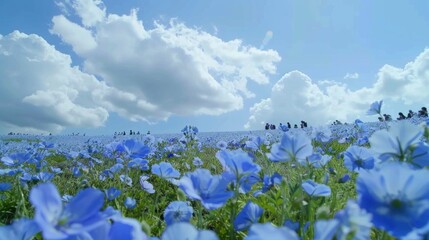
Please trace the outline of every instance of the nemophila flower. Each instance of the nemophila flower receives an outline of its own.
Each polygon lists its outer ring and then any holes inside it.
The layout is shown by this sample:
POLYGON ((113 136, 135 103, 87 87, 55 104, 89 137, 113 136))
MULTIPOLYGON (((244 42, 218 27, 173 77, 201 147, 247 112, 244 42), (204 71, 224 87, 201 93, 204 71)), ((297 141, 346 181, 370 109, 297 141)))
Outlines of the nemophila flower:
POLYGON ((78 177, 82 175, 82 174, 79 167, 74 167, 73 166, 72 171, 74 177, 78 177))
MULTIPOLYGON (((312 153, 308 158, 308 159, 307 163, 312 166, 316 168, 321 168, 325 166, 332 158, 332 156, 326 155, 322 155, 318 153, 312 153)), ((303 163, 304 162, 300 163, 303 164, 303 163)))
POLYGON ((0 226, 0 239, 11 240, 17 239, 22 240, 29 240, 33 239, 34 235, 41 231, 40 227, 38 225, 34 220, 22 218, 22 219, 15 220, 11 225, 5 226, 0 226))
POLYGON ((329 186, 323 184, 319 184, 311 180, 305 180, 301 185, 304 191, 309 195, 313 197, 326 197, 331 195, 331 190, 329 186))
POLYGON ((124 165, 121 163, 117 163, 115 164, 111 167, 109 169, 110 172, 114 174, 118 172, 124 168, 124 165))
POLYGON ((339 221, 340 225, 336 235, 338 239, 348 239, 348 237, 353 236, 353 239, 359 240, 363 240, 370 239, 370 233, 372 226, 371 219, 371 215, 359 207, 356 202, 349 200, 346 205, 345 209, 339 211, 335 214, 335 218, 339 221))
POLYGON ((155 193, 155 191, 153 186, 150 182, 146 181, 150 178, 149 177, 145 175, 141 175, 143 176, 140 176, 140 180, 139 181, 142 188, 142 189, 151 194, 155 193))
POLYGON ((22 171, 20 170, 22 169, 12 169, 6 168, 8 169, 0 169, 0 176, 4 175, 13 176, 22 171))
POLYGON ((32 154, 30 153, 14 153, 3 157, 0 159, 3 164, 10 167, 15 167, 20 165, 32 159, 32 154))
POLYGON ((203 161, 198 157, 195 157, 193 160, 193 165, 197 167, 199 167, 203 165, 203 161))
POLYGON ((35 215, 34 219, 42 231, 43 239, 65 239, 69 237, 78 236, 82 235, 95 228, 106 221, 99 212, 104 203, 104 197, 102 192, 96 189, 89 188, 82 190, 64 207, 60 196, 55 186, 51 183, 44 183, 32 188, 30 194, 30 200, 35 209, 35 215))
POLYGON ((135 198, 127 197, 124 203, 125 207, 128 209, 134 209, 136 206, 136 200, 134 199, 135 198))
POLYGON ((180 177, 180 173, 168 162, 159 162, 161 163, 152 165, 151 170, 152 173, 160 177, 170 181, 180 177))
POLYGON ((293 134, 288 132, 284 134, 280 142, 272 145, 271 152, 267 154, 268 158, 272 161, 277 162, 296 161, 300 162, 305 161, 306 158, 311 155, 313 151, 310 138, 302 132, 297 132, 293 134))
POLYGON ((316 140, 316 141, 323 142, 328 142, 331 138, 332 133, 330 129, 327 127, 317 127, 319 128, 315 128, 312 133, 312 138, 316 140))
POLYGON ((135 158, 130 161, 129 161, 127 166, 130 168, 137 168, 144 171, 149 170, 148 161, 148 160, 140 158, 135 158))
POLYGON ((209 210, 217 209, 221 207, 225 204, 227 200, 233 196, 233 192, 227 190, 228 180, 218 175, 212 176, 209 170, 205 169, 196 169, 193 173, 188 173, 179 180, 179 186, 185 193, 190 199, 200 201, 205 208, 209 210))
POLYGON ((40 172, 36 174, 35 173, 34 178, 39 181, 46 182, 51 181, 53 179, 54 175, 53 173, 45 172, 40 172))
POLYGON ((120 175, 120 181, 131 187, 132 185, 132 180, 129 176, 125 175, 120 175))
POLYGON ((372 134, 370 138, 371 149, 378 154, 380 159, 384 161, 389 160, 395 160, 406 161, 411 159, 412 148, 416 146, 420 142, 420 138, 423 134, 423 129, 419 126, 413 124, 407 121, 400 121, 391 125, 389 130, 380 130, 372 134))
POLYGON ((367 148, 358 146, 349 146, 345 152, 344 153, 344 164, 347 169, 351 171, 359 171, 360 169, 364 169, 369 170, 374 168, 374 163, 375 161, 373 153, 367 148))
POLYGON ((174 202, 170 202, 164 212, 164 219, 167 225, 168 226, 178 222, 189 222, 191 218, 193 213, 193 209, 190 205, 189 202, 177 201, 172 201, 174 202))
POLYGON ((286 220, 283 225, 283 226, 287 227, 292 230, 296 232, 299 230, 300 224, 298 221, 286 220))
POLYGON ((8 190, 12 189, 12 184, 8 182, 1 182, 0 185, 0 192, 4 191, 8 191, 8 190))
POLYGON ((423 142, 421 142, 417 144, 412 153, 412 155, 411 159, 409 163, 414 166, 420 168, 424 167, 429 166, 429 145, 423 142))
POLYGON ((263 184, 262 189, 255 192, 254 195, 254 196, 258 196, 261 194, 266 192, 271 189, 274 185, 278 185, 280 184, 282 180, 282 176, 280 174, 276 173, 275 172, 272 176, 266 175, 264 175, 263 180, 263 184))
POLYGON ((261 168, 258 164, 254 163, 252 158, 247 153, 240 149, 237 150, 221 150, 216 153, 216 157, 218 158, 222 165, 224 169, 232 173, 235 176, 231 179, 235 182, 239 181, 238 182, 238 186, 241 193, 246 193, 251 190, 252 186, 256 183, 260 181, 259 175, 258 174, 261 168))
POLYGON ((367 110, 367 115, 372 115, 381 114, 381 109, 383 101, 383 100, 379 101, 376 101, 371 104, 369 110, 367 110))
POLYGON ((106 196, 109 201, 112 201, 118 197, 121 193, 121 191, 120 190, 113 187, 108 188, 110 189, 105 190, 105 192, 106 196))
POLYGON ((135 139, 130 139, 122 141, 120 144, 117 145, 115 150, 120 153, 123 153, 127 155, 131 158, 145 158, 151 151, 150 147, 149 147, 142 142, 135 139))
POLYGON ((415 229, 420 229, 426 226, 428 222, 429 212, 429 176, 429 171, 426 169, 411 169, 406 165, 398 163, 383 164, 382 169, 367 171, 361 171, 357 179, 358 205, 372 215, 372 222, 377 227, 385 230, 396 237, 403 237, 415 229))
POLYGON ((257 137, 253 137, 249 140, 245 142, 245 148, 249 149, 253 151, 258 151, 263 143, 264 143, 264 140, 259 136, 255 136, 257 137))
POLYGON ((338 178, 338 182, 341 183, 345 183, 349 181, 350 179, 350 175, 348 174, 344 174, 339 180, 338 178))
POLYGON ((253 162, 253 160, 247 153, 240 149, 236 150, 221 150, 216 153, 216 156, 225 170, 227 170, 233 173, 237 179, 241 179, 243 177, 254 173, 258 173, 261 169, 259 165, 253 162))
POLYGON ((93 239, 99 239, 114 240, 118 239, 125 240, 146 240, 147 238, 146 234, 142 231, 142 229, 141 225, 136 219, 121 217, 115 217, 117 218, 113 218, 113 223, 110 225, 108 233, 108 237, 102 237, 100 235, 92 235, 95 236, 99 236, 101 237, 93 237, 93 239))
POLYGON ((192 224, 185 222, 181 222, 170 225, 166 228, 161 237, 162 240, 217 240, 219 239, 216 234, 215 232, 208 230, 197 230, 192 224))
POLYGON ((249 201, 248 201, 241 211, 238 214, 233 222, 234 228, 236 231, 240 231, 247 230, 252 224, 257 223, 259 219, 263 212, 263 209, 258 205, 249 201))
POLYGON ((250 228, 247 236, 244 240, 263 240, 267 239, 274 240, 286 240, 284 239, 293 240, 299 240, 299 238, 295 231, 292 230, 286 227, 276 227, 274 226, 270 223, 265 223, 263 224, 253 224, 250 228))
POLYGON ((330 220, 319 220, 315 222, 314 226, 315 232, 314 236, 314 240, 329 240, 334 239, 335 235, 337 234, 340 223, 337 219, 332 219, 330 220))
POLYGON ((227 143, 226 142, 221 140, 222 141, 218 141, 216 145, 216 147, 222 150, 226 149, 227 147, 227 143))
POLYGON ((59 174, 63 172, 61 169, 61 168, 52 167, 52 165, 50 168, 53 173, 58 174, 59 174))

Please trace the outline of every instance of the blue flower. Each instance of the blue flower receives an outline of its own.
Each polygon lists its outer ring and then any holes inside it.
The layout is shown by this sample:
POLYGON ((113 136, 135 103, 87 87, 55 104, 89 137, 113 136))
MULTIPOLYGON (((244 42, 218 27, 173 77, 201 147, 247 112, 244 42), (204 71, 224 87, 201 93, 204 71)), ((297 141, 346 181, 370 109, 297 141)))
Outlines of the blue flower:
POLYGON ((129 176, 125 175, 120 175, 119 177, 121 182, 122 182, 131 187, 132 185, 132 180, 129 176))
POLYGON ((330 220, 318 220, 315 224, 314 229, 315 227, 315 233, 314 240, 327 240, 336 239, 334 238, 337 233, 340 223, 337 219, 332 219, 330 220))
POLYGON ((31 160, 32 156, 32 154, 30 153, 13 153, 13 154, 6 156, 2 157, 1 160, 2 161, 4 165, 11 167, 18 166, 26 162, 31 160))
POLYGON ((358 203, 360 207, 372 215, 373 218, 372 222, 377 227, 387 231, 396 237, 403 237, 415 229, 419 229, 427 225, 427 220, 429 216, 429 181, 429 171, 425 169, 414 170, 405 165, 397 163, 391 163, 389 164, 384 164, 381 169, 377 170, 365 171, 360 172, 357 181, 358 203))
POLYGON ((53 179, 54 175, 53 173, 45 172, 40 172, 34 176, 36 180, 40 181, 45 182, 51 181, 53 179))
POLYGON ((83 234, 97 226, 105 220, 99 212, 104 203, 104 197, 102 192, 98 190, 89 188, 82 190, 64 207, 60 196, 55 186, 51 183, 44 183, 34 187, 33 187, 30 193, 30 200, 35 209, 35 215, 34 219, 42 230, 43 237, 46 239, 60 239, 83 234))
POLYGON ((322 155, 318 153, 312 153, 308 158, 308 163, 312 166, 316 168, 321 168, 325 166, 330 161, 332 157, 328 155, 322 155))
POLYGON ((185 222, 181 222, 170 225, 166 228, 161 237, 162 240, 218 240, 218 238, 216 234, 212 231, 208 230, 197 230, 192 224, 185 222))
POLYGON ((124 203, 124 205, 125 205, 127 209, 134 209, 136 206, 136 200, 134 198, 128 197, 127 197, 124 203))
POLYGON ((341 183, 345 183, 349 181, 350 179, 350 175, 348 174, 344 174, 339 180, 338 178, 338 182, 341 183))
POLYGON ((349 200, 346 205, 345 209, 339 211, 335 214, 335 218, 339 221, 340 225, 337 234, 337 239, 347 239, 348 236, 353 235, 354 239, 363 240, 370 239, 370 233, 372 226, 371 219, 371 215, 366 212, 359 207, 356 202, 349 200))
POLYGON ((41 230, 38 225, 34 220, 22 218, 22 219, 15 220, 11 225, 5 226, 0 226, 0 239, 5 239, 11 240, 15 239, 24 240, 29 240, 33 239, 34 235, 39 232, 41 230))
POLYGON ((225 204, 227 200, 233 196, 233 192, 227 190, 228 180, 218 175, 212 176, 209 170, 205 169, 196 169, 193 173, 188 173, 179 180, 179 186, 185 193, 190 199, 196 200, 200 201, 205 208, 209 210, 217 209, 221 207, 225 204))
POLYGON ((143 231, 141 226, 139 222, 135 219, 122 217, 115 217, 117 218, 113 218, 113 222, 110 227, 108 234, 108 238, 104 237, 98 237, 98 238, 93 236, 93 239, 101 239, 114 240, 118 239, 125 240, 145 240, 148 238, 147 237, 143 231))
POLYGON ((164 212, 164 219, 167 225, 168 226, 178 222, 189 222, 191 218, 193 213, 193 209, 189 204, 189 202, 177 201, 172 201, 167 207, 164 212))
POLYGON ((295 161, 300 162, 305 161, 307 157, 311 155, 313 151, 310 138, 302 132, 298 132, 294 134, 289 133, 285 133, 281 139, 280 143, 273 144, 271 148, 271 152, 267 155, 270 160, 276 162, 295 161))
POLYGON ((142 189, 151 194, 155 193, 155 191, 153 186, 150 182, 146 181, 150 178, 149 177, 145 175, 141 175, 143 176, 140 176, 140 180, 139 181, 142 188, 142 189))
POLYGON ((252 158, 248 154, 239 148, 238 150, 221 150, 216 153, 216 157, 217 157, 224 168, 225 169, 231 172, 235 175, 236 179, 240 179, 245 176, 256 173, 258 173, 261 169, 259 165, 253 162, 252 158))
POLYGON ((139 168, 141 170, 145 171, 149 169, 148 162, 148 160, 140 158, 135 158, 130 161, 129 161, 127 166, 130 168, 139 168))
POLYGON ((263 240, 267 239, 272 240, 286 240, 284 239, 293 240, 299 240, 299 238, 297 234, 292 230, 286 227, 276 227, 274 226, 270 223, 265 223, 263 224, 253 224, 250 228, 247 236, 244 240, 263 240))
POLYGON ((175 178, 179 178, 180 177, 180 173, 168 162, 159 162, 161 163, 152 165, 151 172, 156 175, 167 180, 171 180, 175 178))
POLYGON ((109 201, 111 201, 117 198, 121 193, 121 191, 120 190, 113 187, 111 187, 105 191, 106 196, 109 201))
POLYGON ((344 153, 344 164, 347 169, 351 171, 359 171, 360 169, 364 169, 369 170, 373 168, 374 168, 374 163, 375 161, 373 155, 370 151, 370 150, 364 147, 355 146, 351 146, 347 148, 347 149, 344 153))
POLYGON ((311 180, 307 180, 303 182, 301 186, 307 194, 313 197, 317 197, 321 196, 326 197, 331 195, 331 190, 329 186, 323 184, 319 184, 311 180))
POLYGON ((8 190, 12 189, 12 184, 8 182, 1 182, 0 185, 0 192, 4 191, 8 191, 8 190))
POLYGON ((251 202, 252 201, 248 201, 241 211, 238 214, 233 223, 235 231, 240 231, 247 230, 252 224, 257 223, 259 219, 263 212, 262 208, 256 204, 251 202))
POLYGON ((193 160, 193 165, 197 167, 199 167, 203 165, 203 161, 198 157, 195 157, 193 160))
POLYGON ((151 151, 151 149, 146 145, 142 142, 135 139, 129 139, 124 141, 117 145, 115 150, 118 152, 127 154, 130 158, 134 159, 135 158, 145 158, 151 151))
POLYGON ((412 150, 420 141, 420 137, 423 136, 423 129, 419 126, 417 126, 407 121, 400 121, 395 124, 392 124, 388 132, 386 129, 375 132, 369 139, 371 145, 371 149, 376 153, 379 154, 380 159, 384 161, 389 160, 395 160, 406 161, 412 158, 412 150))
POLYGON ((383 101, 382 99, 381 101, 377 101, 373 102, 370 106, 370 108, 367 112, 367 115, 372 115, 381 114, 381 109, 383 101))

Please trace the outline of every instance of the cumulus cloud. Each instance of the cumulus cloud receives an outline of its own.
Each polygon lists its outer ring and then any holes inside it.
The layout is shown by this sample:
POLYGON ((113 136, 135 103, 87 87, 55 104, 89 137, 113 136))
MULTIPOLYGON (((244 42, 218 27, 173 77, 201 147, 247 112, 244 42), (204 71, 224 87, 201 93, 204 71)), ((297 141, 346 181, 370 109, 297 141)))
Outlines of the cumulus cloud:
POLYGON ((357 79, 359 78, 359 74, 355 72, 356 73, 347 73, 344 77, 345 80, 352 79, 357 79))
POLYGON ((57 51, 54 46, 50 45, 42 38, 36 35, 29 35, 15 31, 8 35, 0 37, 0 80, 0 120, 3 130, 10 129, 17 129, 51 131, 59 131, 68 126, 79 127, 85 126, 94 127, 100 126, 107 120, 108 112, 93 101, 91 95, 91 90, 98 87, 102 84, 92 76, 82 72, 76 67, 72 67, 70 57, 57 51))
POLYGON ((225 41, 204 31, 188 27, 176 20, 171 20, 167 26, 155 22, 155 28, 147 29, 137 17, 137 10, 131 10, 129 14, 120 15, 109 13, 102 0, 64 0, 55 2, 64 14, 52 17, 51 34, 57 35, 63 43, 70 45, 75 53, 83 60, 82 67, 73 66, 70 56, 60 52, 38 35, 28 35, 17 31, 5 36, 0 36, 0 79, 5 79, 0 82, 0 120, 1 130, 15 129, 51 131, 60 131, 66 127, 98 127, 103 125, 111 112, 117 113, 121 116, 133 121, 156 122, 166 120, 173 115, 217 115, 236 110, 242 109, 244 98, 255 96, 247 87, 249 80, 259 84, 267 84, 269 80, 268 76, 276 71, 275 63, 281 60, 279 54, 274 50, 265 51, 245 44, 239 39, 225 41))
MULTIPOLYGON (((146 29, 142 22, 138 19, 136 10, 132 10, 128 15, 104 14, 106 8, 100 8, 96 19, 89 24, 85 24, 87 16, 77 8, 83 0, 77 0, 69 3, 77 15, 82 18, 82 25, 72 22, 62 15, 54 17, 51 32, 60 36, 64 42, 71 45, 76 53, 84 59, 84 70, 88 73, 98 76, 111 88, 107 91, 96 91, 97 101, 105 108, 131 120, 154 122, 167 119, 172 115, 198 115, 202 114, 215 115, 241 109, 243 105, 243 97, 254 97, 253 93, 248 90, 247 85, 248 81, 253 81, 259 84, 267 84, 269 80, 268 75, 276 72, 275 63, 280 61, 280 56, 273 50, 265 51, 243 44, 241 40, 225 41, 206 32, 188 27, 182 23, 172 20, 168 26, 156 23, 154 29, 146 29), (68 36, 70 31, 76 32, 84 37, 68 36), (84 38, 89 40, 79 41, 84 38)), ((99 7, 101 2, 97 2, 92 8, 99 7)))
POLYGON ((385 104, 382 111, 394 115, 400 112, 405 112, 409 109, 417 110, 429 102, 429 91, 425 91, 429 83, 429 49, 425 49, 415 60, 408 63, 402 68, 386 65, 380 68, 373 85, 353 91, 348 88, 346 84, 330 81, 323 81, 316 83, 308 76, 296 70, 286 74, 273 86, 270 97, 262 100, 250 108, 250 118, 244 127, 252 129, 261 129, 266 122, 275 123, 284 122, 299 123, 302 119, 313 125, 325 124, 337 119, 341 121, 352 121, 356 118, 361 118, 365 120, 372 120, 364 114, 372 101, 384 99, 385 104))

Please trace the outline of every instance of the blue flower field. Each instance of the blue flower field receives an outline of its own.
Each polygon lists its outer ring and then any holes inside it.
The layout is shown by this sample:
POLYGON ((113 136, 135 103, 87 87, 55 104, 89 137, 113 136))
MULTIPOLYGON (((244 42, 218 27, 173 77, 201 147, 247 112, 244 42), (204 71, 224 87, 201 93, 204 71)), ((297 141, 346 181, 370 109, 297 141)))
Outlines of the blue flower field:
MULTIPOLYGON (((353 123, 314 127, 271 130, 250 132, 199 133, 196 126, 187 126, 174 135, 146 135, 99 137, 71 136, 2 136, 0 143, 0 239, 77 239, 81 240, 100 239, 160 239, 164 240, 231 239, 316 239, 320 240, 343 239, 429 239, 429 119, 416 117, 404 121, 364 122, 357 120, 353 123)), ((368 115, 381 116, 382 101, 371 104, 368 115)))

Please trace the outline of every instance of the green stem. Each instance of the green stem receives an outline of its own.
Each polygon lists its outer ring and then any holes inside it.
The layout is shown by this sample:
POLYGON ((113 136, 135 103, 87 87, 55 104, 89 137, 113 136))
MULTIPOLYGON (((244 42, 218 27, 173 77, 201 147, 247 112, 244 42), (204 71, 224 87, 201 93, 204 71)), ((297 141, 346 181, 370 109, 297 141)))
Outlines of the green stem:
POLYGON ((203 212, 202 204, 200 203, 198 203, 197 210, 198 215, 197 216, 197 228, 199 229, 203 229, 203 216, 202 212, 203 212))

